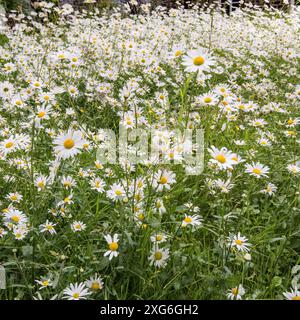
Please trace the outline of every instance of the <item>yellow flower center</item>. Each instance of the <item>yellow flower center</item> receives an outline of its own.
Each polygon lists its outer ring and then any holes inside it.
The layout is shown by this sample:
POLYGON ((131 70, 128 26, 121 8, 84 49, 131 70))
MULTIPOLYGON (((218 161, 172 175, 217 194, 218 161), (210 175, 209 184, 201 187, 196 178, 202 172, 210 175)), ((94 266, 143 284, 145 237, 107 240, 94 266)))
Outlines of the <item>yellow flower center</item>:
POLYGON ((162 258, 162 253, 160 251, 156 251, 158 252, 155 252, 154 257, 155 255, 155 260, 161 260, 162 258))
POLYGON ((139 181, 137 185, 139 187, 137 188, 142 188, 143 186, 143 182, 141 181, 139 181))
POLYGON ((42 282, 42 285, 45 287, 49 285, 49 281, 47 280, 46 280, 42 282))
POLYGON ((167 177, 163 176, 162 176, 159 181, 160 184, 166 184, 168 180, 167 177))
POLYGON ((40 181, 42 182, 38 182, 37 185, 39 188, 44 188, 45 185, 44 182, 40 181))
POLYGON ((118 189, 116 191, 115 189, 115 193, 117 196, 121 196, 122 195, 122 191, 118 189))
POLYGON ((203 65, 205 61, 204 57, 200 56, 197 56, 193 61, 194 65, 198 66, 203 65))
POLYGON ((185 217, 184 220, 185 223, 191 223, 192 222, 192 218, 190 217, 185 217))
POLYGON ((175 53, 175 56, 178 57, 183 53, 179 50, 178 49, 175 53))
POLYGON ((12 220, 17 223, 20 221, 20 217, 16 216, 12 216, 11 219, 12 220))
POLYGON ((53 226, 51 225, 47 225, 46 228, 48 230, 53 230, 53 226))
POLYGON ((231 290, 233 295, 235 295, 235 297, 238 293, 238 289, 236 286, 235 288, 231 288, 233 289, 231 290))
POLYGON ((5 148, 9 148, 13 147, 14 143, 13 142, 9 142, 5 144, 5 148))
POLYGON ((205 103, 211 103, 212 102, 212 98, 210 97, 205 97, 204 100, 205 103))
POLYGON ((235 243, 238 245, 242 245, 243 243, 243 241, 239 239, 235 240, 235 243))
POLYGON ((16 201, 17 200, 17 196, 15 195, 13 195, 9 198, 13 201, 16 201))
POLYGON ((293 299, 291 300, 300 300, 300 296, 295 296, 291 298, 293 299))
POLYGON ((117 250, 119 246, 117 242, 113 242, 109 244, 109 249, 112 251, 116 251, 117 250))
POLYGON ((226 159, 224 155, 220 154, 215 157, 215 158, 218 162, 223 163, 227 162, 226 161, 226 159))
POLYGON ((78 299, 79 297, 79 293, 74 293, 73 296, 73 298, 78 299))
POLYGON ((254 168, 253 170, 253 174, 254 173, 258 175, 262 174, 261 173, 261 170, 258 168, 254 168))
POLYGON ((290 119, 286 122, 290 125, 294 124, 294 120, 290 119))
POLYGON ((40 118, 44 117, 46 113, 43 111, 39 111, 41 112, 38 112, 37 116, 40 118))
POLYGON ((163 235, 156 235, 156 239, 157 241, 161 241, 163 237, 161 236, 163 235))
POLYGON ((70 149, 74 147, 75 143, 74 144, 74 140, 69 138, 70 139, 66 139, 64 142, 64 144, 63 144, 66 149, 70 149))
POLYGON ((144 220, 145 217, 144 214, 140 213, 139 215, 138 213, 138 219, 140 220, 144 220))
POLYGON ((101 287, 99 283, 97 282, 93 282, 91 286, 92 290, 96 290, 94 291, 101 289, 101 287))

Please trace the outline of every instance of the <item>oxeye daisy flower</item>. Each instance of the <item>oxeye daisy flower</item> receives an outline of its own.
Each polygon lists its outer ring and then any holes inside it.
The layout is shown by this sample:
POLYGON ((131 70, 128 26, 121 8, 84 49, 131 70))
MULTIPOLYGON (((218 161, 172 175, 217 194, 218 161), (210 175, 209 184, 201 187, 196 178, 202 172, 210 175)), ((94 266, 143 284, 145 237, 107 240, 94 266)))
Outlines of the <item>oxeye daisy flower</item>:
POLYGON ((40 125, 41 120, 49 120, 50 118, 51 112, 52 110, 50 106, 45 106, 47 107, 38 107, 36 112, 35 115, 36 124, 40 125))
POLYGON ((13 228, 13 233, 15 237, 16 240, 23 240, 25 238, 29 231, 27 227, 23 224, 21 225, 14 225, 13 228))
POLYGON ((194 227, 197 227, 201 225, 202 223, 202 218, 198 215, 197 214, 193 215, 189 215, 185 214, 185 216, 182 222, 182 227, 186 227, 186 226, 190 225, 194 227))
POLYGON ((104 286, 104 283, 102 278, 95 275, 95 276, 90 278, 90 279, 85 282, 87 287, 91 290, 95 292, 98 291, 102 290, 104 286))
POLYGON ((221 193, 228 193, 234 186, 235 185, 231 183, 230 179, 226 180, 226 181, 219 179, 218 178, 215 182, 215 186, 220 189, 221 193))
POLYGON ((233 159, 234 156, 231 151, 227 150, 228 149, 224 147, 220 149, 217 149, 217 148, 213 146, 209 149, 208 150, 209 152, 212 157, 213 158, 209 160, 209 162, 215 164, 221 169, 232 169, 232 166, 237 163, 233 159))
POLYGON ((300 173, 300 162, 298 162, 294 164, 289 164, 287 167, 287 169, 290 173, 295 174, 296 174, 300 173))
POLYGON ((2 98, 6 98, 11 97, 14 93, 14 85, 11 83, 7 81, 3 81, 5 82, 0 83, 0 97, 2 98))
POLYGON ((73 199, 72 201, 73 195, 71 194, 67 196, 61 201, 57 203, 59 204, 56 205, 60 206, 69 205, 74 203, 73 199))
POLYGON ((268 124, 265 120, 261 118, 256 118, 258 119, 255 119, 251 121, 250 120, 250 125, 254 126, 255 127, 263 127, 268 124))
POLYGON ((54 149, 56 154, 57 154, 58 158, 66 159, 70 157, 73 157, 80 152, 80 149, 82 149, 85 142, 83 138, 82 132, 69 130, 67 133, 62 134, 58 136, 54 139, 53 144, 55 145, 54 149))
POLYGON ((247 164, 246 165, 246 173, 250 173, 250 175, 257 177, 255 178, 268 177, 269 169, 269 167, 262 164, 258 162, 257 163, 247 164))
POLYGON ((41 90, 43 86, 43 83, 41 81, 35 80, 31 82, 31 87, 36 90, 41 90))
POLYGON ((40 175, 36 177, 34 181, 35 186, 38 188, 38 191, 41 191, 45 189, 48 181, 49 179, 49 178, 43 175, 40 175))
POLYGON ((287 121, 287 127, 293 127, 297 126, 300 122, 300 118, 293 118, 295 119, 289 118, 287 121))
POLYGON ((77 96, 79 93, 78 89, 76 87, 72 86, 71 85, 68 89, 69 94, 72 96, 77 96))
POLYGON ((66 176, 68 177, 62 177, 61 182, 64 188, 67 189, 67 190, 76 186, 76 181, 70 176, 66 176))
POLYGON ((90 185, 92 190, 95 190, 100 193, 104 192, 104 188, 106 185, 105 181, 99 178, 94 178, 94 179, 90 181, 90 185))
POLYGON ((235 300, 241 300, 243 295, 245 294, 245 290, 241 284, 237 285, 239 286, 229 289, 228 292, 226 294, 228 298, 228 299, 235 300))
POLYGON ((195 102, 201 106, 210 106, 215 105, 218 101, 217 97, 212 93, 207 93, 195 98, 197 99, 196 100, 195 102))
POLYGON ((288 300, 300 300, 300 291, 296 288, 291 288, 291 291, 289 292, 284 292, 283 294, 287 301, 288 300))
POLYGON ((160 170, 154 175, 153 188, 156 189, 158 190, 156 191, 163 191, 164 189, 168 190, 172 187, 170 186, 176 182, 175 176, 176 178, 175 173, 165 170, 160 170))
POLYGON ((63 298, 69 300, 82 300, 86 299, 87 296, 91 294, 90 293, 88 289, 84 283, 78 283, 80 284, 74 283, 76 284, 70 284, 70 286, 68 288, 64 289, 63 294, 64 294, 63 298))
POLYGON ((127 112, 124 114, 123 123, 122 121, 123 126, 127 129, 131 129, 135 127, 136 120, 134 115, 133 112, 127 112))
POLYGON ((104 235, 105 240, 107 241, 109 250, 107 250, 104 254, 104 256, 109 256, 109 260, 110 260, 114 257, 117 257, 119 254, 119 252, 117 251, 119 247, 118 240, 119 242, 118 234, 114 234, 113 237, 111 235, 107 234, 108 235, 104 235))
POLYGON ((4 238, 2 237, 7 234, 7 230, 6 232, 3 228, 0 227, 0 238, 4 238))
POLYGON ((181 57, 184 53, 185 50, 184 49, 182 46, 174 45, 171 51, 168 52, 168 58, 171 59, 177 59, 181 57))
POLYGON ((0 152, 4 155, 10 154, 11 153, 19 149, 20 149, 20 141, 15 137, 11 137, 9 138, 4 140, 0 142, 0 152))
POLYGON ((71 230, 72 228, 73 232, 78 232, 82 231, 86 229, 86 224, 81 221, 74 221, 71 225, 71 230))
POLYGON ((188 72, 195 72, 199 71, 208 70, 214 63, 213 59, 210 56, 205 50, 198 49, 198 50, 189 50, 185 56, 183 56, 183 61, 182 63, 184 67, 185 65, 185 70, 188 72))
POLYGON ((115 183, 111 186, 110 190, 106 191, 108 192, 106 193, 109 198, 115 201, 120 200, 121 200, 126 197, 126 194, 124 189, 122 185, 120 184, 115 183))
POLYGON ((225 97, 226 97, 231 94, 231 90, 229 86, 226 84, 219 84, 213 91, 218 95, 225 97))
POLYGON ((229 236, 228 239, 228 244, 230 248, 235 248, 239 251, 244 252, 249 252, 249 250, 248 246, 252 245, 247 242, 248 240, 246 237, 242 236, 241 237, 240 231, 237 235, 229 236))
POLYGON ((153 242, 155 243, 159 244, 157 243, 162 243, 166 241, 167 240, 167 236, 162 233, 155 233, 157 234, 153 234, 150 238, 152 243, 153 242))
POLYGON ((17 193, 10 193, 6 196, 6 200, 7 199, 12 202, 19 203, 21 202, 19 201, 22 201, 23 196, 20 194, 16 192, 17 193))
POLYGON ((53 104, 55 103, 55 99, 53 94, 49 92, 44 92, 40 93, 39 97, 39 101, 44 104, 48 104, 49 103, 53 104))
POLYGON ((158 211, 159 214, 162 214, 166 212, 166 208, 165 207, 162 199, 156 199, 156 201, 154 205, 154 210, 158 211))
POLYGON ((44 277, 39 280, 36 280, 34 281, 40 285, 39 290, 41 290, 45 288, 50 287, 54 284, 53 283, 49 278, 44 277))
POLYGON ((56 223, 49 222, 48 218, 45 223, 40 225, 39 228, 41 233, 45 232, 49 232, 51 235, 56 234, 55 228, 54 228, 56 225, 56 223))
POLYGON ((258 144, 262 146, 271 146, 271 143, 269 139, 263 137, 259 139, 258 140, 258 144))
POLYGON ((26 215, 23 212, 16 209, 9 209, 9 211, 5 214, 4 221, 6 222, 10 222, 16 224, 23 224, 27 223, 28 219, 26 215))
POLYGON ((156 267, 161 268, 165 267, 169 258, 169 249, 161 249, 156 246, 154 246, 150 253, 150 255, 148 259, 150 260, 150 265, 154 265, 156 267))
POLYGON ((270 183, 268 183, 266 187, 264 187, 266 188, 260 191, 260 192, 264 194, 268 194, 270 196, 275 195, 273 194, 277 191, 277 187, 274 184, 270 183))

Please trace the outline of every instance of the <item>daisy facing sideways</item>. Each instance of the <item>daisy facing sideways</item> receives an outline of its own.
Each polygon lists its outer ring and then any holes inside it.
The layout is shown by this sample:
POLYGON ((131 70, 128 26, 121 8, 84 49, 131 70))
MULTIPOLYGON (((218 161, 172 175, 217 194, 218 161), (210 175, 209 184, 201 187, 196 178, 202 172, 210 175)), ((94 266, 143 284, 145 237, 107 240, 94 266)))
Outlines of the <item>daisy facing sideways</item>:
POLYGON ((258 162, 257 163, 247 164, 246 165, 246 170, 245 172, 250 173, 250 175, 257 177, 255 178, 268 177, 269 169, 269 167, 262 164, 258 162))
POLYGON ((185 215, 185 217, 182 222, 182 227, 186 227, 186 226, 190 225, 194 227, 200 226, 202 224, 202 220, 200 216, 195 214, 196 215, 185 215))
POLYGON ((101 277, 97 277, 97 275, 94 275, 96 276, 90 278, 90 279, 86 281, 86 286, 93 291, 98 291, 103 289, 104 285, 103 279, 101 277))
POLYGON ((81 131, 72 131, 70 130, 66 133, 64 133, 57 136, 54 140, 53 144, 55 145, 54 150, 58 157, 63 159, 67 159, 68 158, 73 157, 80 152, 80 151, 83 147, 85 143, 83 136, 81 131))
POLYGON ((164 189, 168 190, 170 189, 170 185, 175 183, 176 181, 175 176, 176 178, 175 173, 165 170, 164 171, 160 170, 154 175, 153 188, 156 189, 157 187, 157 191, 161 191, 164 189))
POLYGON ((104 235, 105 240, 107 241, 109 250, 107 250, 104 254, 104 256, 109 256, 109 260, 110 260, 114 257, 117 257, 119 254, 119 252, 117 251, 119 247, 118 240, 119 242, 118 234, 116 234, 112 237, 111 235, 107 234, 108 235, 104 235))
POLYGON ((229 289, 228 292, 226 294, 228 298, 228 299, 235 300, 241 300, 243 295, 245 294, 245 290, 241 284, 237 285, 239 286, 229 289))
POLYGON ((296 288, 291 288, 291 291, 289 292, 285 292, 283 293, 284 297, 288 300, 300 300, 300 291, 296 288))

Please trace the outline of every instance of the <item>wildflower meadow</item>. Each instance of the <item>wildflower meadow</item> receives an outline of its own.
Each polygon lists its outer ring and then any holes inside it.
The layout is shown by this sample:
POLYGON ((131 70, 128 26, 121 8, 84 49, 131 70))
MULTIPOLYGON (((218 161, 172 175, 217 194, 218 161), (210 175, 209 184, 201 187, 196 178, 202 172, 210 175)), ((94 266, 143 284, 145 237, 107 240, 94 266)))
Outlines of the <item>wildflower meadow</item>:
POLYGON ((70 5, 57 6, 50 2, 42 2, 28 14, 10 12, 0 31, 0 298, 6 300, 90 299, 95 300, 147 299, 248 300, 260 299, 295 300, 300 299, 300 60, 300 8, 296 5, 290 10, 244 7, 227 14, 222 8, 197 6, 153 9, 147 4, 142 5, 138 14, 132 14, 126 5, 106 10, 94 8, 93 1, 87 0, 85 10, 76 10, 70 5))

